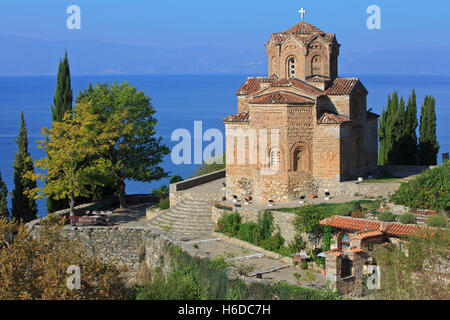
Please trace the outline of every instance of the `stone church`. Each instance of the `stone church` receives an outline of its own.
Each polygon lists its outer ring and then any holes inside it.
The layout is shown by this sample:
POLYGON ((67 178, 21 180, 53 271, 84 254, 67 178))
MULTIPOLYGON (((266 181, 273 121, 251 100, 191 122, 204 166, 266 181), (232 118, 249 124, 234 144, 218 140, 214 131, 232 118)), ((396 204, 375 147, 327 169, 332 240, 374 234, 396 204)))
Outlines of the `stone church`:
POLYGON ((302 21, 285 31, 272 34, 266 46, 268 58, 268 77, 250 77, 237 92, 238 102, 237 113, 224 118, 226 137, 226 180, 228 197, 235 194, 240 198, 250 195, 254 201, 263 203, 272 200, 276 202, 292 201, 303 195, 307 197, 312 193, 321 195, 324 190, 342 182, 374 174, 377 169, 377 145, 378 115, 367 110, 367 90, 357 77, 346 78, 338 77, 338 59, 340 46, 334 33, 327 33, 312 25, 302 21), (278 133, 276 141, 270 138, 274 132, 278 133), (237 160, 240 156, 245 158, 244 162, 237 160), (259 132, 267 132, 266 138, 259 132))

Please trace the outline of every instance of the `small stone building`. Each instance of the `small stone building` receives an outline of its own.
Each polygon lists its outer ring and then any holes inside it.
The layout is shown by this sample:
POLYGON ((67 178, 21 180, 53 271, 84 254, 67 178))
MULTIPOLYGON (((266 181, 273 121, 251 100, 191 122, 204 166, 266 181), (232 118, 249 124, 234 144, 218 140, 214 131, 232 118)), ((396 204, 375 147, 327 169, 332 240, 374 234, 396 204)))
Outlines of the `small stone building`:
POLYGON ((357 288, 363 278, 372 274, 376 263, 374 259, 370 256, 376 245, 391 244, 395 244, 401 247, 404 238, 418 228, 425 229, 427 227, 420 227, 416 225, 408 225, 392 222, 384 222, 366 219, 335 215, 320 221, 320 225, 331 226, 339 231, 334 235, 330 252, 326 252, 326 275, 327 279, 340 293, 345 294, 352 292, 357 288))
POLYGON ((266 202, 270 199, 279 202, 288 201, 313 192, 321 192, 329 186, 347 180, 351 180, 374 173, 377 169, 377 147, 378 115, 368 111, 366 104, 368 91, 358 78, 338 78, 338 59, 340 46, 334 33, 327 33, 305 22, 300 22, 284 32, 272 34, 266 46, 268 58, 268 77, 250 77, 237 92, 238 102, 237 113, 224 118, 226 135, 227 177, 227 196, 235 195, 239 196, 250 195, 256 202, 266 202))

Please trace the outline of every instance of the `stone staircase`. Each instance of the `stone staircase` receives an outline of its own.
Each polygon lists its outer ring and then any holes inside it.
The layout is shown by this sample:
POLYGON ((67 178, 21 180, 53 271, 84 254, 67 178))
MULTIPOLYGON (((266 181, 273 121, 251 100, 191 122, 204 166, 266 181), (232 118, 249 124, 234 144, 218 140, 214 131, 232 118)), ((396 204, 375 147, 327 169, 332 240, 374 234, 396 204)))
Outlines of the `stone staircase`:
POLYGON ((160 229, 176 237, 183 237, 204 236, 211 235, 215 228, 211 218, 213 201, 208 199, 197 200, 184 198, 174 206, 164 211, 149 222, 149 226, 160 229))

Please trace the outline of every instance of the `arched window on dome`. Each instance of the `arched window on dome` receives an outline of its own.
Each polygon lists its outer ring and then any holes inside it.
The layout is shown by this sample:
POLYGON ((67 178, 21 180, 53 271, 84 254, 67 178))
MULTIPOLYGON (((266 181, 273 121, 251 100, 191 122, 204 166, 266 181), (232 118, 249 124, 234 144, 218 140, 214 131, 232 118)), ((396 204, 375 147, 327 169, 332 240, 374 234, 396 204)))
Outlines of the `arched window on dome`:
POLYGON ((322 59, 320 55, 316 55, 312 58, 311 63, 311 76, 323 75, 322 74, 322 59))

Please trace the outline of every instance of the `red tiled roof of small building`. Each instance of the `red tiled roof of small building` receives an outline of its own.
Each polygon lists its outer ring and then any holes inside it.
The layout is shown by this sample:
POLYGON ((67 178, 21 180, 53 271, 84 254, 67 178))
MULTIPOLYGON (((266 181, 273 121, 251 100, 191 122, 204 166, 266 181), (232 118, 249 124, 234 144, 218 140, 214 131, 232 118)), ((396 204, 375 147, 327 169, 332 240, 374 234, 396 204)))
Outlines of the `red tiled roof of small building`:
POLYGON ((387 225, 384 231, 389 235, 400 236, 405 236, 410 234, 416 231, 429 229, 425 227, 421 227, 414 225, 408 225, 396 223, 392 223, 392 224, 387 225))
POLYGON ((353 90, 356 85, 359 81, 359 79, 357 78, 336 78, 331 84, 329 88, 326 90, 326 94, 329 95, 349 95, 353 90))
POLYGON ((225 122, 248 122, 249 118, 249 113, 247 112, 243 112, 241 113, 230 115, 222 119, 225 122))
POLYGON ((379 221, 374 221, 366 219, 347 217, 336 215, 333 216, 322 220, 320 222, 321 225, 328 225, 338 229, 341 229, 353 231, 378 231, 386 234, 392 236, 406 236, 410 234, 415 231, 431 229, 426 227, 421 227, 414 225, 408 225, 392 222, 388 223, 379 221))
POLYGON ((344 123, 352 121, 351 120, 343 116, 330 113, 323 113, 323 114, 318 121, 318 124, 339 124, 344 123))
POLYGON ((383 235, 383 232, 379 231, 364 231, 362 232, 358 232, 353 236, 357 237, 362 240, 365 239, 377 237, 379 237, 383 235))
POLYGON ((342 254, 341 250, 340 252, 339 249, 333 249, 327 252, 325 252, 325 254, 329 254, 332 253, 337 256, 343 255, 342 254))
POLYGON ((324 225, 328 225, 336 228, 350 230, 354 231, 375 230, 379 230, 380 222, 363 219, 347 217, 336 215, 333 216, 322 220, 321 219, 320 224, 324 225))
POLYGON ((314 100, 296 94, 285 92, 277 91, 279 92, 274 92, 266 94, 256 97, 249 101, 249 103, 256 104, 298 104, 305 105, 314 104, 314 100))

